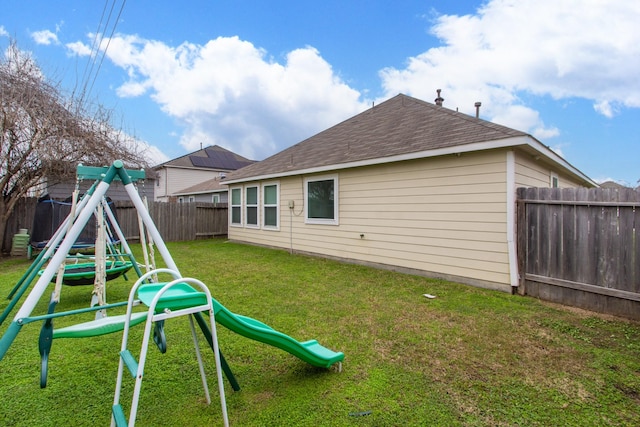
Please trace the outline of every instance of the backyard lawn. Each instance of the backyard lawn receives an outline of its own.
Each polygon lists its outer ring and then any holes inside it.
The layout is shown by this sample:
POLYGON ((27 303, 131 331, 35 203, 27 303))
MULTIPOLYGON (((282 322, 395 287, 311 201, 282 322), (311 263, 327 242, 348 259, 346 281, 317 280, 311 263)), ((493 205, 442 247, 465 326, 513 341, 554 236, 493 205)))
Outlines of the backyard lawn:
MULTIPOLYGON (((528 298, 448 282, 375 269, 214 239, 167 244, 183 276, 198 278, 208 285, 214 297, 231 311, 256 319, 300 341, 316 339, 324 346, 346 354, 341 372, 312 367, 282 350, 240 336, 218 326, 219 345, 242 390, 234 391, 224 379, 230 425, 236 426, 640 426, 640 323, 555 305, 528 298)), ((87 339, 55 339, 49 363, 48 386, 40 390, 39 323, 25 325, 0 364, 0 426, 104 426, 109 424, 122 333, 87 339)), ((222 424, 213 354, 201 340, 213 403, 206 405, 186 317, 166 321, 168 351, 163 355, 152 346, 147 362, 138 412, 137 426, 209 426, 222 424)), ((9 304, 6 297, 30 264, 29 260, 0 258, 0 312, 9 304)), ((89 306, 91 286, 64 287, 59 311, 89 306)), ((124 300, 134 279, 109 281, 107 295, 109 302, 124 300)), ((93 319, 89 314, 55 319, 56 327, 93 319)), ((126 414, 134 381, 126 375, 122 401, 126 414)), ((138 354, 142 327, 134 328, 132 353, 138 354)), ((46 313, 49 289, 33 314, 46 313)), ((13 313, 0 327, 1 335, 13 318, 13 313)), ((124 312, 115 308, 110 315, 124 312)))

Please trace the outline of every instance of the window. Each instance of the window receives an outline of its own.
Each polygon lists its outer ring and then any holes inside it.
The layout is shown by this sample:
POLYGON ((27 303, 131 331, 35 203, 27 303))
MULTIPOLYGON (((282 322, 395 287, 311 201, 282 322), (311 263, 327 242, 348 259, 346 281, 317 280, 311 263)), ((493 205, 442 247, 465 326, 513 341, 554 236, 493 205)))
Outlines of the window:
POLYGON ((251 227, 258 227, 259 223, 258 218, 258 186, 252 186, 250 187, 246 187, 245 192, 246 226, 251 227))
POLYGON ((242 188, 231 188, 231 208, 230 213, 231 219, 230 224, 237 226, 242 225, 242 188))
POLYGON ((178 203, 182 203, 184 202, 184 198, 181 196, 179 197, 178 198, 178 203))
POLYGON ((212 203, 216 203, 216 204, 220 202, 220 195, 218 194, 213 194, 212 197, 212 203))
POLYGON ((195 196, 189 196, 188 199, 189 203, 191 203, 195 202, 195 196))
POLYGON ((278 210, 279 190, 278 184, 268 184, 263 186, 263 226, 266 228, 272 228, 276 229, 279 227, 278 220, 279 214, 278 210))
POLYGON ((305 180, 305 222, 309 223, 338 225, 338 180, 336 176, 330 177, 321 177, 305 180))
POLYGON ((551 188, 558 188, 559 186, 559 179, 557 174, 552 172, 550 176, 550 184, 551 188))

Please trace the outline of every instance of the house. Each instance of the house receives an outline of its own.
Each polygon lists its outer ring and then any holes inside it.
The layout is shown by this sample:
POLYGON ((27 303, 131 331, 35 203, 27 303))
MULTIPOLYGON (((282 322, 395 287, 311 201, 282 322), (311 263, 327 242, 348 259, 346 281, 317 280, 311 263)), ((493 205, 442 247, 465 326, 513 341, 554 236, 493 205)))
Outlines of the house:
POLYGON ((203 182, 219 180, 228 173, 249 165, 255 162, 217 145, 213 145, 158 165, 153 168, 156 173, 155 201, 169 202, 174 201, 195 201, 222 202, 226 197, 226 187, 221 189, 212 187, 210 191, 206 190, 207 186, 200 186, 203 182))
POLYGON ((404 95, 400 94, 264 160, 229 174, 225 181, 231 193, 228 236, 230 240, 286 249, 293 252, 310 254, 511 292, 518 284, 515 232, 515 198, 517 186, 554 187, 597 186, 592 180, 531 135, 404 95))
MULTIPOLYGON (((61 200, 70 199, 73 192, 77 187, 81 194, 86 193, 96 180, 67 180, 54 184, 48 185, 34 194, 38 198, 46 195, 53 200, 61 200)), ((154 190, 156 186, 155 173, 151 170, 145 170, 145 179, 135 184, 141 196, 150 200, 154 200, 154 190)), ((107 191, 106 196, 115 201, 129 201, 130 199, 123 184, 118 180, 113 182, 107 191)))
POLYGON ((228 187, 222 183, 225 175, 222 175, 194 185, 177 192, 173 195, 178 198, 178 202, 196 202, 219 203, 228 203, 228 187))

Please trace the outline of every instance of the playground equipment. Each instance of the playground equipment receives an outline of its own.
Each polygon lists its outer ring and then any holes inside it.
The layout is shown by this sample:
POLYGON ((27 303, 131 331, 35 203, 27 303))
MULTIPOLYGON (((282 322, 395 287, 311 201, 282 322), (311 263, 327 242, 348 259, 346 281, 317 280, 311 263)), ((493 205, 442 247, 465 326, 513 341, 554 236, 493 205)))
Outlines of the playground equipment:
POLYGON ((122 343, 112 411, 112 426, 133 426, 135 422, 152 325, 174 317, 189 315, 190 327, 207 404, 211 403, 206 377, 192 315, 201 312, 209 312, 211 330, 210 337, 216 359, 216 364, 220 398, 224 425, 228 427, 228 420, 222 376, 221 364, 214 318, 214 311, 210 291, 201 281, 191 278, 182 278, 178 272, 167 269, 159 269, 147 273, 141 277, 131 289, 127 305, 122 343), (136 360, 128 348, 129 331, 136 295, 147 308, 145 330, 139 358, 136 360), (125 416, 120 401, 124 369, 126 365, 135 382, 128 424, 125 416), (168 273, 172 275, 174 280, 168 283, 157 283, 145 284, 146 279, 159 273, 168 273))
MULTIPOLYGON (((222 371, 226 374, 234 390, 240 389, 219 349, 215 327, 216 322, 241 335, 282 349, 315 366, 327 368, 337 364, 339 371, 345 354, 327 349, 314 340, 300 342, 254 319, 233 313, 212 298, 209 289, 197 279, 183 277, 179 271, 133 184, 133 180, 141 175, 125 171, 121 161, 116 161, 108 168, 89 168, 78 165, 78 174, 95 177, 96 182, 87 194, 79 200, 77 206, 54 234, 29 270, 12 291, 11 302, 0 317, 0 325, 5 320, 41 268, 48 259, 47 267, 40 271, 38 279, 0 340, 0 362, 23 326, 30 323, 43 321, 39 344, 43 367, 41 386, 46 380, 47 361, 53 338, 83 338, 123 331, 123 337, 112 414, 112 426, 133 426, 135 422, 147 350, 151 337, 162 352, 167 351, 163 325, 165 321, 174 317, 188 315, 204 389, 208 404, 210 399, 193 320, 197 322, 214 353, 223 421, 228 426, 222 371), (102 206, 113 223, 109 208, 104 206, 104 195, 113 180, 121 180, 139 215, 140 221, 146 227, 150 241, 154 242, 167 268, 142 273, 134 261, 133 266, 139 277, 130 292, 128 301, 108 304, 103 301, 98 305, 83 309, 54 313, 57 301, 52 298, 47 315, 31 316, 36 305, 54 278, 57 287, 65 275, 73 274, 62 269, 69 251, 96 208, 102 206), (53 319, 60 317, 126 306, 126 315, 97 318, 92 321, 53 330, 53 319), (124 366, 136 380, 128 422, 120 403, 124 366), (138 360, 129 350, 129 327, 145 322, 145 331, 138 360), (173 278, 170 282, 158 282, 159 273, 168 274, 173 278), (134 311, 134 307, 146 306, 146 311, 134 311), (203 314, 210 316, 208 323, 203 314)), ((131 253, 121 230, 116 226, 116 231, 127 252, 131 253)))
MULTIPOLYGON (((96 262, 79 262, 81 263, 69 264, 64 265, 64 272, 62 280, 65 285, 72 286, 89 285, 94 284, 96 273, 96 262)), ((109 281, 117 278, 129 271, 133 267, 133 263, 129 262, 115 260, 106 261, 106 280, 109 281)), ((57 281, 57 275, 55 275, 50 282, 54 283, 57 281)), ((41 271, 37 274, 41 275, 43 271, 41 271)))

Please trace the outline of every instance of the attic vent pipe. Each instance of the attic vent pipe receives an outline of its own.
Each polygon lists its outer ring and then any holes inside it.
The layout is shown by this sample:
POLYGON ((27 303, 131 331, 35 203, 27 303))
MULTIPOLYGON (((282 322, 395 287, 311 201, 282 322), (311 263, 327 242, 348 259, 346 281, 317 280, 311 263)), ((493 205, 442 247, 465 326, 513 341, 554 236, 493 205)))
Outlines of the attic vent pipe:
POLYGON ((441 97, 441 89, 437 89, 437 97, 434 101, 436 105, 441 106, 442 106, 444 100, 445 99, 441 97))
POLYGON ((474 107, 475 105, 476 111, 476 118, 479 118, 479 111, 482 104, 480 103, 482 102, 475 102, 474 107))

